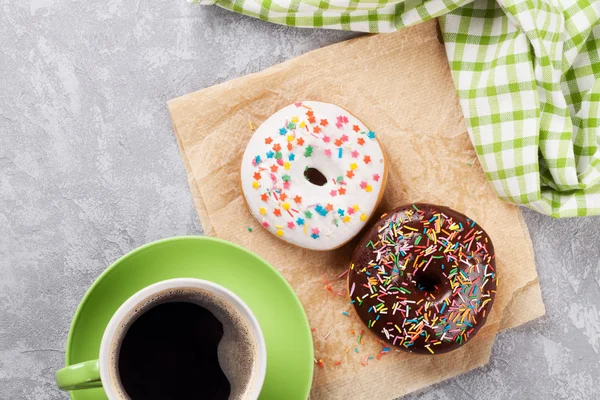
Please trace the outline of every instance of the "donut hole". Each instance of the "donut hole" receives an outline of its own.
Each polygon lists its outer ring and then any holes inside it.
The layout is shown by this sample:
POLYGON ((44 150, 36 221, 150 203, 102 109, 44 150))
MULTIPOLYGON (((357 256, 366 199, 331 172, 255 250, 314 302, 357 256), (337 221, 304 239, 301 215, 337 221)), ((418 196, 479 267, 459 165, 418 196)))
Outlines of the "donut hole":
POLYGON ((412 280, 416 288, 423 291, 428 292, 435 292, 439 289, 440 283, 437 277, 433 275, 422 272, 414 275, 412 280))
POLYGON ((304 172, 304 175, 307 180, 314 185, 319 186, 323 186, 327 183, 327 179, 324 174, 319 171, 318 169, 311 167, 307 167, 304 172))

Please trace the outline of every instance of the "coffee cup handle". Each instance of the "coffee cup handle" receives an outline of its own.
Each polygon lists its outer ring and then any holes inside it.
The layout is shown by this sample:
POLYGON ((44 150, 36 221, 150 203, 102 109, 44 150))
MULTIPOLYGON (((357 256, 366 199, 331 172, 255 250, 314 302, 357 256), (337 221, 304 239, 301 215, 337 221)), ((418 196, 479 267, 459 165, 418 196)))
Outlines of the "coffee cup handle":
POLYGON ((68 391, 101 387, 102 383, 100 378, 99 361, 97 360, 92 360, 65 367, 57 371, 55 377, 57 385, 59 389, 68 391))

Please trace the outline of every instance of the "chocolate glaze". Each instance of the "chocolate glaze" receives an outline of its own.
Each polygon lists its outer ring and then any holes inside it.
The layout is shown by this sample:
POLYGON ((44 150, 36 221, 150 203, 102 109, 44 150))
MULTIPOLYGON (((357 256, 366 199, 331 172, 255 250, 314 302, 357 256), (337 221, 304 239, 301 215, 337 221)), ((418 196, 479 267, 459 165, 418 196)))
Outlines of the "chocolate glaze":
POLYGON ((382 217, 362 238, 354 253, 348 276, 348 288, 355 310, 368 328, 380 338, 406 351, 424 354, 439 354, 456 349, 471 339, 484 324, 494 301, 497 284, 494 250, 491 240, 482 227, 464 215, 447 207, 419 203, 400 207, 382 217))

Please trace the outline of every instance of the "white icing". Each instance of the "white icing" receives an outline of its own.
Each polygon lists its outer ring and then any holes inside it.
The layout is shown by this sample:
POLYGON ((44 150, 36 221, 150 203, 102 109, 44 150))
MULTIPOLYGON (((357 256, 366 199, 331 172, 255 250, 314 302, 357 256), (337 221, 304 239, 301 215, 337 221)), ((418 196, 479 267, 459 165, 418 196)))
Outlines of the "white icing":
POLYGON ((340 246, 354 237, 363 227, 374 211, 381 190, 384 185, 384 154, 375 136, 363 123, 343 109, 333 104, 310 101, 303 101, 288 106, 278 111, 261 124, 250 140, 243 156, 241 172, 242 189, 250 210, 254 217, 270 231, 282 239, 300 247, 316 250, 329 250, 340 246), (307 167, 318 169, 328 180, 324 186, 315 185, 307 180, 304 174, 307 167), (312 155, 306 156, 308 146, 312 146, 312 155), (313 111, 314 123, 310 122, 309 111, 313 111), (276 154, 277 145, 281 147, 280 154, 276 154), (296 196, 302 197, 299 203, 294 200, 296 196), (276 209, 280 210, 280 216, 273 214, 276 209), (287 147, 289 142, 293 145, 291 152, 287 147), (304 215, 307 211, 312 215, 311 219, 304 215), (290 126, 296 116, 295 128, 290 126), (320 120, 327 120, 327 125, 323 126, 320 120), (279 130, 285 127, 286 132, 282 135, 279 130), (260 163, 256 163, 256 156, 260 156, 260 163), (285 194, 285 200, 281 201, 281 193, 285 194), (312 235, 318 229, 317 239, 312 235), (340 182, 336 181, 339 176, 344 177, 340 182), (266 202, 260 197, 266 194, 266 202), (284 179, 290 177, 287 185, 284 179), (270 138, 271 144, 265 143, 270 138))

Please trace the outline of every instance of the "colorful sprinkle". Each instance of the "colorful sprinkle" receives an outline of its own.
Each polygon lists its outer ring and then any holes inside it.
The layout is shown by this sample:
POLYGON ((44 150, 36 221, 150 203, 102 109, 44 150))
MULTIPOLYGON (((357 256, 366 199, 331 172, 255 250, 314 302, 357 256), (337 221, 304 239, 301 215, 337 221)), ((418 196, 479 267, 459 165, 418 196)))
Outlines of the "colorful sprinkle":
POLYGON ((326 216, 328 212, 327 209, 320 205, 317 205, 315 208, 315 210, 318 214, 322 216, 326 216))
POLYGON ((313 151, 313 147, 309 145, 309 146, 306 147, 304 154, 305 157, 309 157, 311 156, 313 151))

